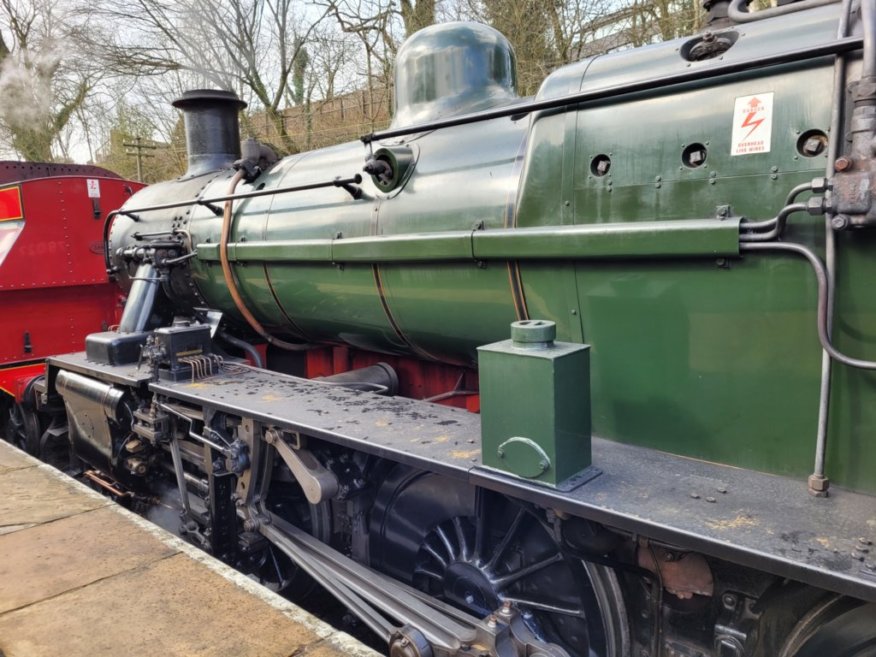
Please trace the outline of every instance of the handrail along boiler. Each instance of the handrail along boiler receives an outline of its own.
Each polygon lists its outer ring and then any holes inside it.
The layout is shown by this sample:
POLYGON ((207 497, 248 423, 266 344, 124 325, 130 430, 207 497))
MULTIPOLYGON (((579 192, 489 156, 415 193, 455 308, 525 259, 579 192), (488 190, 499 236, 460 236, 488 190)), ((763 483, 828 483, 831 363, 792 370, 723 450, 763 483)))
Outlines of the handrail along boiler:
POLYGON ((175 103, 186 115, 189 172, 136 193, 106 224, 106 264, 129 295, 118 331, 91 334, 84 353, 50 358, 42 399, 65 404, 72 449, 113 494, 145 500, 161 496, 179 509, 185 536, 280 591, 302 596, 316 580, 402 657, 436 655, 749 656, 871 655, 876 644, 876 459, 875 298, 876 174, 876 0, 806 0, 758 13, 712 1, 707 31, 689 38, 587 59, 550 74, 533 100, 516 96, 513 52, 504 37, 481 24, 434 25, 412 36, 397 54, 395 119, 389 129, 347 144, 277 159, 265 145, 239 141, 237 96, 224 91, 190 91, 175 103))

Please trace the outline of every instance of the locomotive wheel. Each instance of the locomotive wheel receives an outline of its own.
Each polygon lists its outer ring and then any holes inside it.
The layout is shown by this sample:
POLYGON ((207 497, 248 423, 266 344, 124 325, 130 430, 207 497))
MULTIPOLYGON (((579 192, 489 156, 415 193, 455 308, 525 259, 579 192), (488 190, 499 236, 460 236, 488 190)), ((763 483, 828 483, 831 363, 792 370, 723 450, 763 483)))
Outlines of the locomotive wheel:
MULTIPOLYGON (((313 505, 308 502, 298 484, 286 482, 273 482, 266 504, 268 509, 324 542, 329 542, 331 535, 330 509, 328 503, 313 505)), ((254 562, 244 567, 259 583, 276 592, 281 592, 298 603, 311 594, 316 586, 315 581, 295 565, 289 557, 269 543, 259 554, 254 562)))
POLYGON ((831 657, 876 657, 876 604, 859 605, 857 602, 841 598, 833 598, 806 615, 791 634, 781 654, 782 657, 823 657, 827 655, 831 657))
POLYGON ((372 566, 482 619, 508 601, 519 609, 528 626, 542 639, 559 644, 575 657, 623 657, 629 653, 626 613, 616 574, 608 567, 587 563, 562 552, 552 532, 539 514, 498 494, 476 491, 467 485, 431 474, 407 471, 399 478, 396 471, 386 481, 376 499, 371 538, 372 566))
POLYGON ((35 414, 25 408, 20 404, 12 402, 4 409, 3 438, 30 455, 39 456, 41 432, 38 418, 35 414))

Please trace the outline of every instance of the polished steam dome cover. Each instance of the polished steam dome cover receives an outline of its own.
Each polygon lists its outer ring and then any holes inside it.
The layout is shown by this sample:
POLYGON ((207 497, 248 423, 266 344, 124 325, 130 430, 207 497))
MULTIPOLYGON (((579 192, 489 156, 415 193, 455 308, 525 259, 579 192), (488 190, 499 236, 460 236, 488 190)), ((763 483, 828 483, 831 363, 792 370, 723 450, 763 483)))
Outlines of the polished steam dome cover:
POLYGON ((402 46, 397 55, 395 73, 395 112, 392 127, 407 126, 469 113, 508 104, 517 100, 516 59, 510 43, 501 33, 486 25, 468 22, 456 22, 432 25, 413 34, 402 46))

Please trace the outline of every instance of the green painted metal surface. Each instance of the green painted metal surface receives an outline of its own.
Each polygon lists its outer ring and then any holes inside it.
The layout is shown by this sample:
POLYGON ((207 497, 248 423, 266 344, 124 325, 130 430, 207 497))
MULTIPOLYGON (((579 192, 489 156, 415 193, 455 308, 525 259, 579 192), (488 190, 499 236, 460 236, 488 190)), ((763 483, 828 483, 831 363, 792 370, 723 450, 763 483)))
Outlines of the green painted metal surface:
MULTIPOLYGON (((434 262, 523 259, 577 259, 728 257, 739 256, 739 219, 725 219, 668 221, 570 226, 441 232, 329 240, 319 239, 229 243, 228 260, 235 262, 310 262, 343 263, 434 262)), ((219 245, 201 243, 198 247, 199 260, 219 261, 219 245)))
POLYGON ((484 465, 509 472, 515 475, 555 486, 589 466, 591 459, 590 440, 591 436, 589 347, 581 344, 555 342, 555 323, 541 320, 525 320, 511 324, 511 339, 478 348, 481 403, 482 456, 484 465))
MULTIPOLYGON (((604 438, 801 478, 809 474, 814 456, 821 353, 815 330, 815 282, 803 260, 771 254, 739 256, 735 238, 740 216, 759 221, 775 215, 792 186, 824 174, 825 158, 798 154, 797 139, 809 129, 828 130, 831 107, 832 59, 822 58, 613 100, 516 120, 502 119, 420 134, 401 140, 412 149, 414 166, 404 185, 385 195, 366 176, 360 201, 336 187, 237 202, 229 252, 245 300, 264 325, 281 334, 475 365, 477 347, 506 338, 509 322, 529 316, 555 321, 559 341, 591 344, 593 433, 604 438), (735 98, 768 93, 775 99, 770 152, 740 156, 730 155, 735 98), (708 151, 703 167, 686 166, 681 153, 696 142, 708 151), (592 160, 602 154, 612 161, 607 175, 595 175, 592 160), (730 220, 713 219, 726 205, 733 209, 730 220)), ((835 365, 827 471, 836 484, 876 493, 876 375, 835 365)), ((841 349, 859 358, 876 358, 876 297, 869 288, 876 275, 876 233, 858 231, 840 236, 835 340, 841 349)), ((719 60, 688 63, 679 56, 683 40, 604 56, 562 68, 545 81, 540 98, 716 65, 719 60)), ((720 64, 834 40, 839 7, 835 5, 747 25, 720 64)), ((190 265, 195 285, 207 304, 236 318, 217 260, 220 220, 204 207, 166 212, 166 225, 185 223, 200 254, 190 265)), ((285 159, 254 183, 268 188, 325 181, 359 172, 370 151, 357 142, 285 159)), ((823 250, 822 219, 795 214, 784 237, 823 250)), ((227 193, 228 174, 200 184, 205 197, 227 193)), ((114 244, 139 227, 123 217, 114 230, 114 244)), ((154 196, 175 194, 163 185, 154 196)))

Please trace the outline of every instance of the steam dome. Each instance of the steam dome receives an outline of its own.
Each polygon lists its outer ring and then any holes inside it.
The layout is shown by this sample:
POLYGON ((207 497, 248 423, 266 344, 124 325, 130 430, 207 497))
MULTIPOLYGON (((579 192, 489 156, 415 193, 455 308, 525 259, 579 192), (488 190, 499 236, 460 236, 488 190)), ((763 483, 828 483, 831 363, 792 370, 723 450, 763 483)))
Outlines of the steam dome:
POLYGON ((456 22, 432 25, 413 34, 402 46, 397 55, 395 71, 395 111, 392 127, 400 127, 469 113, 511 103, 517 99, 516 60, 511 44, 501 33, 486 25, 468 22, 456 22))

